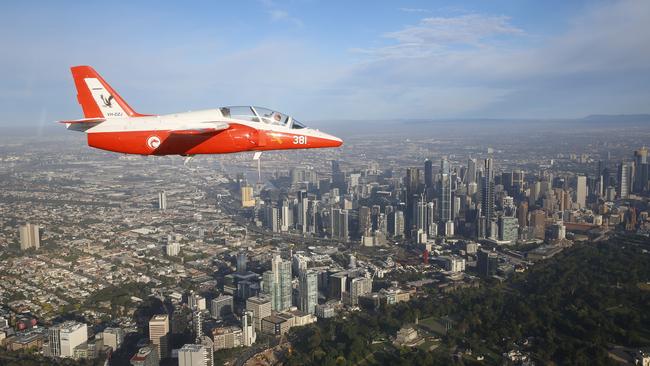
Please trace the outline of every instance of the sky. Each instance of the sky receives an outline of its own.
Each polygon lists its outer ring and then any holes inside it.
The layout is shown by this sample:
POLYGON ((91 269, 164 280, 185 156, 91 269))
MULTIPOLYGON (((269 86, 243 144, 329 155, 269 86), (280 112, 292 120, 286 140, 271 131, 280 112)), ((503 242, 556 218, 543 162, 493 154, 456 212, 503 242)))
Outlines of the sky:
POLYGON ((650 112, 650 0, 574 0, 346 1, 288 0, 194 1, 4 1, 0 5, 0 126, 42 126, 57 120, 82 118, 69 69, 73 65, 91 65, 140 113, 160 114, 212 108, 227 105, 260 105, 288 113, 301 120, 495 118, 578 118, 592 114, 630 114, 650 112))

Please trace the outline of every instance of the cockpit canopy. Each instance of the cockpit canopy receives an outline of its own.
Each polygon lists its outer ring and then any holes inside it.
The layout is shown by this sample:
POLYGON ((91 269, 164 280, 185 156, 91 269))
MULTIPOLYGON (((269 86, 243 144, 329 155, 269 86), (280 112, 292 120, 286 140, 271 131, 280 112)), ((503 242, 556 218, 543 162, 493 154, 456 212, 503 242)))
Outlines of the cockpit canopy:
POLYGON ((229 106, 220 108, 222 115, 227 118, 237 119, 246 121, 259 122, 268 124, 288 127, 294 129, 301 129, 306 127, 306 126, 289 116, 285 114, 262 107, 244 106, 229 106))

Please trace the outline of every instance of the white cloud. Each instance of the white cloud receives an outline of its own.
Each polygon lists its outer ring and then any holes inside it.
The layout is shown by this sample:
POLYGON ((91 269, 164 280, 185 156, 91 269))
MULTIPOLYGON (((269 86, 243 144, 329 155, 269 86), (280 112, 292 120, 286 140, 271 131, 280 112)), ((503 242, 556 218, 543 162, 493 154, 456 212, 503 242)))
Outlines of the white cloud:
POLYGON ((429 111, 448 116, 505 117, 551 117, 578 116, 594 113, 637 113, 648 112, 648 104, 640 102, 650 94, 650 27, 650 0, 627 0, 613 3, 607 2, 592 6, 570 21, 566 30, 555 36, 543 39, 512 25, 509 18, 504 16, 471 15, 425 18, 419 24, 382 35, 395 43, 381 47, 354 50, 367 58, 349 74, 348 83, 362 89, 372 89, 377 98, 367 103, 376 104, 381 102, 381 91, 385 89, 386 101, 396 105, 396 109, 429 111), (400 99, 402 95, 408 95, 414 90, 432 97, 424 101, 400 99), (438 97, 447 93, 462 100, 452 104, 453 99, 438 97))
POLYGON ((505 16, 488 16, 476 14, 471 14, 454 17, 433 17, 425 18, 416 26, 410 26, 400 31, 392 32, 385 34, 385 37, 395 40, 402 44, 431 45, 444 45, 454 43, 467 43, 472 44, 489 37, 506 34, 511 35, 523 34, 521 30, 509 24, 509 18, 505 16))

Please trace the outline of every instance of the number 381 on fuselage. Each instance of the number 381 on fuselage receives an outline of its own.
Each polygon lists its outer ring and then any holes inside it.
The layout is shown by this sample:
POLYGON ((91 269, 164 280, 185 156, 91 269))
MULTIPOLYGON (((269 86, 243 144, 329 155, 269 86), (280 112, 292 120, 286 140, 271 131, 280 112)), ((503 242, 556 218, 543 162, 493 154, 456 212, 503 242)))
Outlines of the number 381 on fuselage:
POLYGON ((161 115, 142 114, 135 112, 103 78, 91 66, 76 66, 71 69, 77 92, 77 97, 84 113, 84 119, 59 121, 66 124, 68 129, 86 132, 89 146, 105 150, 129 154, 152 155, 185 155, 235 153, 236 152, 337 147, 342 145, 342 140, 336 137, 305 126, 293 118, 282 113, 265 108, 248 106, 231 106, 207 110, 161 115))

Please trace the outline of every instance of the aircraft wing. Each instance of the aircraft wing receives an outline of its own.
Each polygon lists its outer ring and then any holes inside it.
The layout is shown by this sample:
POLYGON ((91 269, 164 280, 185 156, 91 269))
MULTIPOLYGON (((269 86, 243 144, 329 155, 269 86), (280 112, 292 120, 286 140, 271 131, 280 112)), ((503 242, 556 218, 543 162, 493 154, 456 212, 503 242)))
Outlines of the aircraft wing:
POLYGON ((229 126, 229 124, 225 122, 215 121, 208 121, 204 122, 199 122, 186 125, 180 128, 176 129, 170 131, 171 134, 186 135, 197 135, 214 133, 220 131, 227 129, 229 126))

